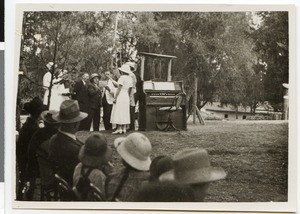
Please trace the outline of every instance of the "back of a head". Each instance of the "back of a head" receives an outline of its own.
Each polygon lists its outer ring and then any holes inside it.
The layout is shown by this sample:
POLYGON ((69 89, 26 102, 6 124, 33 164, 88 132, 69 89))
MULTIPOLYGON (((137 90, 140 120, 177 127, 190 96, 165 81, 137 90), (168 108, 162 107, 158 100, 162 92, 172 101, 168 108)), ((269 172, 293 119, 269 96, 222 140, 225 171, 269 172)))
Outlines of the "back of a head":
POLYGON ((161 155, 163 156, 158 156, 153 159, 151 164, 150 167, 150 181, 158 181, 160 175, 168 171, 173 169, 173 162, 171 158, 167 156, 161 155))
POLYGON ((137 202, 195 202, 195 199, 193 191, 188 185, 184 185, 173 182, 151 182, 153 183, 148 183, 144 185, 136 195, 136 198, 135 198, 137 202))

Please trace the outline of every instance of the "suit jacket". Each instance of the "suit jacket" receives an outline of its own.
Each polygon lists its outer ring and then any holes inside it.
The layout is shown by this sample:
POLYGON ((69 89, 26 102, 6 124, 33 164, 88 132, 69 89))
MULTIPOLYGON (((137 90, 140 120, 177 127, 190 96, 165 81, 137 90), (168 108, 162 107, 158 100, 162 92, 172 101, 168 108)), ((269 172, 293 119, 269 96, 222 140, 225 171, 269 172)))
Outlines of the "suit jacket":
POLYGON ((74 170, 76 166, 79 162, 78 156, 80 149, 83 144, 79 141, 75 140, 72 138, 59 131, 58 133, 53 136, 50 140, 49 151, 49 158, 55 168, 57 173, 63 178, 71 185, 72 185, 73 175, 74 170))
POLYGON ((34 133, 30 140, 27 152, 27 156, 28 160, 26 170, 26 176, 27 180, 30 180, 30 178, 34 178, 37 176, 39 176, 39 167, 37 162, 36 153, 40 145, 47 140, 49 140, 56 132, 57 134, 57 129, 50 125, 39 129, 34 133))
MULTIPOLYGON (((33 119, 30 117, 28 117, 26 121, 22 127, 20 131, 18 140, 16 146, 16 156, 19 168, 19 170, 23 171, 24 169, 25 170, 28 159, 27 152, 27 148, 28 150, 29 143, 33 135, 39 128, 37 121, 33 119)), ((24 170, 24 174, 25 174, 25 172, 24 170)))
POLYGON ((73 92, 75 93, 73 98, 78 101, 80 109, 80 111, 82 111, 88 113, 89 109, 89 102, 88 91, 87 87, 88 83, 84 84, 82 80, 79 81, 75 83, 73 92))
POLYGON ((94 84, 90 83, 92 84, 88 84, 87 89, 88 89, 89 101, 90 109, 96 109, 101 107, 101 92, 100 88, 97 88, 94 84))

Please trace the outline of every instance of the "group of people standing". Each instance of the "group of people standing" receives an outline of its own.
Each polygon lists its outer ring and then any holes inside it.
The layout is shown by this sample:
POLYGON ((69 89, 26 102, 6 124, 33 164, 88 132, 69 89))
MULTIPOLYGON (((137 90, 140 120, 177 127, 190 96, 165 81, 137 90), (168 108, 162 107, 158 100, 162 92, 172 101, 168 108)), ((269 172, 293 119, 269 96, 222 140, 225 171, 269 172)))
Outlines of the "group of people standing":
MULTIPOLYGON (((135 107, 137 102, 136 85, 139 77, 135 72, 136 68, 136 64, 132 62, 127 62, 118 69, 120 75, 117 81, 111 71, 107 71, 101 76, 100 74, 94 73, 90 76, 87 72, 82 74, 80 80, 75 83, 71 98, 78 101, 79 105, 81 111, 87 113, 88 117, 81 122, 79 130, 90 130, 93 123, 93 131, 99 131, 100 127, 101 106, 103 109, 103 122, 105 130, 110 130, 115 128, 114 134, 119 134, 126 133, 127 130, 135 130, 135 107)), ((63 73, 60 75, 54 76, 52 82, 51 96, 49 108, 51 110, 58 110, 61 103, 65 100, 70 99, 67 95, 70 95, 69 89, 64 88, 64 83, 61 76, 63 73)), ((50 70, 45 74, 43 83, 46 90, 44 97, 44 104, 48 105, 48 100, 51 71, 53 63, 48 63, 46 67, 50 70)))
MULTIPOLYGON (((100 85, 100 77, 97 73, 90 76, 86 72, 81 76, 81 80, 75 83, 72 99, 66 99, 59 104, 59 110, 48 108, 37 96, 29 102, 24 104, 24 109, 29 115, 20 131, 16 146, 17 165, 18 173, 17 200, 34 200, 35 180, 40 177, 43 194, 56 190, 54 173, 58 175, 73 189, 76 198, 68 198, 68 200, 81 200, 86 201, 90 200, 89 187, 82 187, 84 178, 88 178, 88 182, 94 185, 101 193, 103 201, 110 201, 179 202, 188 202, 203 201, 210 182, 226 178, 226 173, 221 167, 211 167, 207 150, 197 148, 185 149, 170 157, 164 155, 158 156, 151 160, 152 152, 152 144, 146 135, 134 131, 126 137, 116 138, 114 142, 108 142, 105 136, 99 132, 88 133, 87 139, 79 140, 75 135, 78 130, 90 130, 92 122, 94 131, 98 131, 100 124, 100 108, 103 107, 103 118, 105 130, 111 130, 113 125, 117 126, 113 134, 122 134, 127 132, 127 125, 133 122, 132 115, 136 101, 136 89, 137 77, 134 73, 134 64, 126 63, 119 68, 120 76, 117 81, 113 79, 110 71, 105 72, 105 84, 100 85), (111 163, 114 149, 119 156, 123 166, 115 169, 111 163), (43 119, 44 127, 39 126, 39 119, 43 119)), ((54 83, 61 84, 56 80, 52 79, 54 83)))
POLYGON ((152 144, 146 135, 134 132, 125 137, 118 137, 113 142, 108 142, 105 136, 99 132, 93 132, 83 139, 79 140, 75 135, 82 121, 88 117, 87 113, 80 111, 78 101, 72 99, 61 102, 60 111, 46 110, 39 98, 35 98, 24 106, 30 115, 21 130, 17 145, 17 160, 22 180, 19 184, 17 200, 32 200, 35 187, 35 178, 40 177, 43 193, 48 193, 56 190, 55 185, 54 173, 58 174, 72 189, 74 196, 62 200, 72 200, 87 201, 92 200, 90 185, 84 186, 83 179, 88 179, 89 184, 94 185, 100 193, 103 201, 126 201, 149 202, 199 202, 204 200, 210 183, 225 178, 226 174, 223 168, 211 166, 208 153, 205 149, 197 148, 187 148, 178 152, 172 157, 161 155, 151 159, 152 153, 152 144), (122 167, 118 168, 113 167, 112 157, 114 149, 122 162, 122 167), (40 129, 37 124, 39 115, 46 125, 40 129), (26 198, 23 197, 24 185, 27 189, 25 191, 26 198), (20 148, 24 149, 27 145, 27 151, 21 151, 20 148))

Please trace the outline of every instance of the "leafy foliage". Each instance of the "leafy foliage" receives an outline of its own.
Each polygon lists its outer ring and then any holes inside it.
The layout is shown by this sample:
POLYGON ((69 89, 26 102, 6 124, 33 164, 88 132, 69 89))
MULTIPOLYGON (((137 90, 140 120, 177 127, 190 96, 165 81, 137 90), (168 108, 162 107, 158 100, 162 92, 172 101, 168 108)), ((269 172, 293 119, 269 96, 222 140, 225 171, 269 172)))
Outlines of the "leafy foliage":
POLYGON ((263 73, 264 91, 265 100, 270 102, 270 103, 274 108, 276 110, 282 110, 282 104, 283 90, 282 83, 288 83, 289 73, 289 53, 288 49, 289 45, 288 22, 288 12, 259 12, 257 15, 261 18, 262 22, 258 29, 254 29, 251 35, 255 41, 255 46, 254 50, 257 54, 259 59, 258 64, 260 65, 256 67, 256 71, 263 73))
MULTIPOLYGON (((99 72, 118 66, 129 60, 138 62, 139 58, 138 52, 149 52, 173 55, 178 58, 173 61, 172 72, 173 80, 184 80, 189 99, 193 94, 193 82, 196 75, 198 79, 198 108, 202 107, 208 102, 219 101, 225 105, 230 104, 237 107, 241 105, 250 106, 253 113, 259 102, 269 101, 277 110, 281 110, 282 98, 282 82, 288 82, 288 18, 286 12, 261 12, 257 13, 243 12, 26 12, 24 16, 20 66, 20 70, 24 71, 26 78, 20 79, 20 96, 24 97, 42 95, 41 83, 43 75, 47 71, 46 64, 51 61, 57 64, 59 68, 68 70, 72 82, 74 82, 81 71, 90 73, 99 72), (260 22, 255 21, 258 17, 260 22)), ((146 74, 150 78, 165 78, 155 70, 166 73, 167 62, 150 59, 146 59, 146 74)), ((55 75, 57 70, 50 71, 55 75)))

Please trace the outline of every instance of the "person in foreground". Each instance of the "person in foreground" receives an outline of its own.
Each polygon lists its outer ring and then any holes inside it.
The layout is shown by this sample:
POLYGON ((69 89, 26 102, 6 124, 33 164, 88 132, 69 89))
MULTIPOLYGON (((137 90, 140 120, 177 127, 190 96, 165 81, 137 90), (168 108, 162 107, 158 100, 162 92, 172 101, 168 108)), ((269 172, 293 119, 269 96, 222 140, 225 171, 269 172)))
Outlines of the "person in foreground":
POLYGON ((121 137, 116 139, 114 143, 116 149, 118 153, 121 157, 123 162, 123 167, 117 171, 113 173, 111 173, 107 179, 106 186, 106 195, 109 201, 135 201, 135 195, 142 184, 146 182, 149 176, 149 169, 151 162, 150 156, 152 149, 151 143, 148 138, 144 135, 140 133, 132 133, 125 138, 121 137))
MULTIPOLYGON (((39 176, 42 181, 42 176, 39 175, 42 174, 39 170, 40 168, 37 160, 37 152, 40 148, 41 145, 46 141, 50 139, 53 135, 57 133, 59 124, 58 122, 52 119, 52 115, 57 113, 57 111, 52 110, 50 111, 43 111, 40 116, 41 118, 44 122, 44 127, 37 130, 33 135, 30 141, 27 152, 28 161, 26 169, 26 184, 28 187, 32 192, 32 196, 33 196, 33 192, 35 185, 35 179, 39 176)), ((28 198, 28 200, 32 199, 33 198, 28 198)))
POLYGON ((219 167, 211 167, 209 157, 207 151, 204 149, 199 149, 191 148, 180 151, 174 155, 173 160, 174 165, 174 169, 162 174, 159 178, 160 181, 174 181, 183 184, 189 185, 194 191, 195 201, 200 202, 204 201, 204 199, 207 193, 209 185, 211 182, 223 179, 226 177, 226 173, 223 168, 219 167))
POLYGON ((149 182, 158 182, 159 180, 160 175, 161 175, 166 172, 173 169, 173 162, 172 158, 164 155, 162 155, 155 157, 152 161, 152 162, 150 166, 150 173, 149 182))
POLYGON ((187 185, 181 184, 174 182, 167 181, 165 182, 153 182, 143 185, 137 193, 135 197, 135 201, 138 202, 195 202, 195 198, 194 193, 191 187, 187 185))
POLYGON ((58 133, 53 136, 50 140, 49 153, 49 158, 53 164, 55 168, 57 173, 71 185, 72 185, 73 175, 74 169, 78 163, 78 156, 80 148, 84 144, 76 139, 75 134, 78 130, 80 123, 83 119, 87 117, 87 113, 81 112, 79 108, 78 102, 74 100, 66 100, 61 104, 59 113, 53 115, 53 119, 61 123, 58 133))
POLYGON ((79 199, 85 201, 90 201, 90 195, 89 186, 85 187, 82 179, 88 178, 90 183, 96 186, 102 194, 103 200, 106 200, 105 191, 105 185, 106 177, 104 168, 108 163, 112 156, 112 150, 107 144, 107 140, 104 135, 98 133, 94 133, 89 136, 86 140, 84 145, 82 146, 78 155, 80 162, 76 167, 73 176, 73 188, 79 199))
MULTIPOLYGON (((16 143, 16 156, 19 175, 17 195, 17 200, 21 200, 23 199, 23 195, 22 191, 24 190, 25 184, 26 172, 26 168, 28 160, 27 152, 30 141, 33 135, 39 128, 39 117, 42 111, 46 110, 47 106, 42 104, 43 103, 40 98, 36 97, 31 100, 31 101, 24 104, 24 110, 28 113, 30 114, 20 131, 18 140, 16 143)), ((33 195, 33 191, 29 191, 26 197, 30 199, 32 199, 33 195)))

